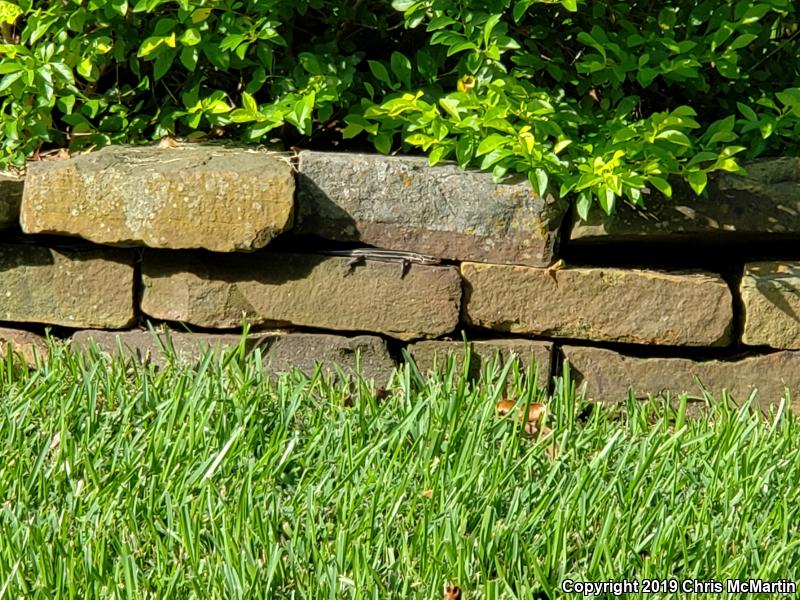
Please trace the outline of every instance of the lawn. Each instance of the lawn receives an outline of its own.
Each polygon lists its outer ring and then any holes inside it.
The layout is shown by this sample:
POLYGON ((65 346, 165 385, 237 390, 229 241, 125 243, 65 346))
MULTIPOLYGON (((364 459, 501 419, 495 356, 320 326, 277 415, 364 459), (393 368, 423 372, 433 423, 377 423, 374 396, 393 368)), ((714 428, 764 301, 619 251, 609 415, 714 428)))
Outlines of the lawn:
MULTIPOLYGON (((222 356, 206 355, 198 366, 171 364, 162 369, 109 359, 94 352, 77 356, 53 342, 48 362, 30 371, 7 357, 0 367, 0 598, 349 598, 441 598, 446 584, 458 584, 465 598, 558 598, 565 580, 655 579, 724 582, 728 579, 800 580, 800 426, 787 410, 766 416, 710 398, 708 418, 690 421, 661 401, 591 409, 568 381, 558 380, 553 398, 545 398, 535 382, 511 364, 487 370, 480 381, 468 384, 452 370, 427 380, 408 367, 397 372, 384 392, 363 383, 337 383, 324 375, 265 375, 257 355, 245 356, 241 347, 222 356), (510 398, 548 404, 547 435, 530 436, 512 413, 503 418, 495 411, 508 380, 510 398)), ((680 597, 686 594, 640 594, 625 597, 680 597)))

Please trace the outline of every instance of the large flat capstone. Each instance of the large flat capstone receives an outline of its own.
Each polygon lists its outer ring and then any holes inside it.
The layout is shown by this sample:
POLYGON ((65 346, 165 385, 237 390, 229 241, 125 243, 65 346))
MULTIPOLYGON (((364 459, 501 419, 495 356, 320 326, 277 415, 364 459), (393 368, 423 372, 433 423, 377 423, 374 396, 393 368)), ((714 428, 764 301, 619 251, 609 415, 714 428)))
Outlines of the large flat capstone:
POLYGON ((719 346, 731 342, 732 297, 728 286, 720 276, 709 273, 670 273, 657 271, 608 268, 568 268, 556 271, 518 266, 480 264, 464 262, 460 267, 465 283, 464 311, 468 322, 479 327, 500 331, 582 339, 650 344, 702 346, 719 346))
POLYGON ((134 255, 128 251, 104 248, 86 249, 54 249, 26 244, 0 244, 0 321, 15 322, 34 322, 72 327, 123 328, 134 321, 133 295, 134 273, 134 255))
MULTIPOLYGON (((259 348, 264 366, 271 372, 285 372, 295 368, 311 375, 319 365, 326 374, 336 374, 336 367, 340 367, 345 374, 354 375, 357 371, 364 379, 372 379, 383 384, 389 379, 395 364, 389 353, 386 341, 376 336, 359 336, 349 337, 325 334, 289 333, 253 333, 245 339, 245 351, 248 355, 259 348)), ((171 348, 177 360, 188 363, 197 362, 207 350, 216 353, 238 346, 242 339, 240 334, 214 333, 194 333, 175 331, 159 328, 153 332, 146 330, 135 330, 123 332, 112 332, 92 330, 77 331, 71 338, 71 343, 76 349, 85 350, 93 343, 103 352, 143 361, 149 360, 161 367, 166 363, 165 349, 171 348)))
POLYGON ((20 205, 22 199, 24 180, 21 178, 5 174, 0 174, 0 229, 3 229, 18 226, 20 205))
POLYGON ((645 197, 646 208, 640 209, 621 202, 613 216, 609 217, 599 209, 591 211, 586 223, 576 218, 569 238, 575 242, 607 242, 636 240, 659 241, 674 241, 679 238, 691 241, 759 240, 791 235, 800 237, 800 158, 786 157, 754 161, 743 165, 748 171, 746 177, 723 172, 713 174, 709 177, 707 198, 698 197, 687 185, 675 182, 671 200, 656 192, 645 197))
POLYGON ((363 331, 380 333, 403 340, 437 337, 453 331, 458 322, 461 292, 461 281, 456 267, 412 265, 404 272, 400 263, 368 261, 363 265, 351 265, 347 258, 317 255, 264 252, 246 256, 215 255, 195 253, 165 253, 145 252, 142 265, 143 285, 142 310, 151 317, 213 328, 240 327, 244 315, 251 324, 294 325, 345 331, 363 331))
POLYGON ((297 232, 339 241, 360 241, 383 248, 412 251, 450 259, 543 266, 552 262, 559 227, 568 203, 550 197, 542 198, 535 194, 527 180, 511 183, 495 184, 490 173, 460 170, 455 164, 429 166, 426 158, 302 151, 299 160, 297 232))
POLYGON ((744 319, 743 342, 750 345, 764 345, 780 349, 800 349, 800 262, 758 262, 746 264, 740 286, 740 294, 743 306, 744 319))
POLYGON ((98 243, 123 246, 138 245, 160 248, 203 248, 219 252, 248 251, 262 247, 292 225, 294 182, 292 168, 288 162, 269 153, 212 146, 185 145, 174 148, 114 146, 66 160, 32 163, 29 168, 22 201, 20 220, 25 233, 48 233, 78 236, 98 243))
POLYGON ((753 391, 757 392, 756 401, 765 411, 769 405, 778 404, 788 387, 796 411, 800 406, 800 352, 785 351, 727 361, 716 360, 696 361, 683 358, 643 358, 625 355, 608 349, 574 346, 564 346, 561 351, 570 364, 571 374, 581 387, 585 383, 587 399, 609 402, 622 402, 626 400, 630 389, 638 399, 669 394, 672 398, 685 392, 689 398, 702 399, 704 388, 715 398, 719 399, 724 388, 736 402, 745 402, 753 391))

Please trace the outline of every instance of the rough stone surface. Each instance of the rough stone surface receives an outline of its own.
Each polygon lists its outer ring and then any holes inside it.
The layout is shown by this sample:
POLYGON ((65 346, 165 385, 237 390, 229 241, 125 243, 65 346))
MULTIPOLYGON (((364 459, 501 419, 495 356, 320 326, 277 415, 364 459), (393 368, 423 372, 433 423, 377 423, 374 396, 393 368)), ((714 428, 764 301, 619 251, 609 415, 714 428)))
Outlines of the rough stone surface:
POLYGON ((419 252, 449 259, 545 266, 552 262, 559 227, 566 209, 567 202, 536 196, 527 180, 511 184, 495 184, 490 173, 460 170, 454 163, 430 167, 425 157, 388 157, 366 154, 300 152, 299 164, 297 232, 339 241, 361 241, 378 247, 419 252))
POLYGON ((566 346, 561 349, 565 358, 569 361, 572 375, 580 385, 586 384, 587 398, 609 402, 621 402, 627 399, 629 388, 637 398, 646 398, 648 394, 656 396, 668 393, 672 396, 685 392, 691 398, 702 399, 702 389, 695 380, 695 376, 715 398, 719 398, 722 390, 726 389, 734 400, 744 402, 753 390, 757 390, 756 400, 762 408, 779 403, 786 386, 790 389, 795 409, 800 406, 800 352, 785 351, 727 361, 696 361, 680 358, 643 358, 628 356, 607 349, 573 346, 566 346))
POLYGON ((601 210, 592 211, 587 222, 574 221, 570 237, 573 241, 590 242, 594 241, 603 242, 645 239, 655 241, 664 241, 685 238, 698 241, 723 240, 735 238, 760 239, 789 234, 800 235, 800 158, 786 158, 758 160, 744 165, 748 171, 747 177, 725 173, 711 175, 708 185, 709 198, 698 198, 688 186, 674 182, 672 200, 655 193, 646 198, 646 210, 636 209, 627 204, 621 204, 613 217, 607 217, 601 210))
POLYGON ((467 320, 476 326, 501 331, 583 339, 649 344, 713 346, 725 345, 731 340, 732 298, 727 284, 718 276, 707 273, 669 273, 653 271, 604 268, 568 268, 556 271, 516 266, 462 263, 461 272, 465 282, 464 310, 467 320))
POLYGON ((800 262, 759 262, 746 264, 740 287, 740 294, 744 309, 744 328, 742 340, 746 345, 764 345, 781 349, 800 349, 800 262))
MULTIPOLYGON (((505 340, 489 340, 469 342, 472 350, 469 372, 470 376, 477 377, 481 369, 487 367, 497 355, 502 365, 515 356, 519 358, 521 368, 526 369, 531 363, 531 359, 535 361, 540 387, 547 387, 550 379, 553 346, 552 342, 512 339, 505 340)), ((440 369, 446 367, 448 355, 452 355, 455 360, 456 372, 462 372, 465 355, 465 344, 461 341, 424 341, 408 345, 407 349, 420 371, 424 373, 435 368, 440 369)))
POLYGON ((5 358, 8 346, 15 353, 21 357, 28 365, 36 365, 36 359, 45 359, 48 354, 48 350, 46 340, 41 336, 28 331, 10 328, 0 327, 0 358, 5 358))
POLYGON ((49 233, 79 236, 97 243, 128 246, 140 245, 162 248, 202 248, 223 252, 254 250, 267 244, 271 239, 292 225, 294 181, 291 166, 285 161, 263 152, 230 149, 224 147, 187 145, 173 148, 115 146, 67 160, 32 163, 29 168, 23 196, 20 219, 23 230, 28 233, 49 233))
POLYGON ((0 321, 34 322, 71 327, 124 328, 134 321, 133 296, 134 272, 133 266, 134 258, 131 252, 113 249, 55 249, 25 244, 0 244, 0 321))
POLYGON ((354 337, 347 337, 325 334, 305 334, 294 333, 269 337, 265 343, 265 363, 271 371, 287 371, 295 367, 307 373, 313 372, 319 362, 326 371, 333 373, 333 364, 342 367, 345 373, 355 374, 357 365, 357 356, 361 376, 383 384, 387 382, 396 365, 389 353, 386 342, 379 337, 363 335, 354 337))
POLYGON ((23 191, 24 179, 5 174, 0 174, 0 229, 18 226, 19 218, 19 212, 23 191))
MULTIPOLYGON (((274 372, 283 372, 296 368, 309 374, 314 372, 319 363, 327 373, 335 373, 335 364, 348 374, 354 374, 358 363, 362 377, 384 383, 388 380, 395 365, 388 351, 386 342, 377 336, 364 336, 348 337, 324 334, 286 333, 256 333, 248 336, 245 344, 246 352, 250 353, 259 347, 265 367, 274 372)), ((165 363, 162 348, 171 345, 180 361, 194 362, 200 359, 204 351, 210 349, 215 352, 238 345, 242 337, 237 334, 190 333, 165 330, 160 328, 155 335, 149 330, 137 330, 122 332, 112 332, 93 330, 77 331, 71 338, 72 345, 79 349, 87 349, 92 339, 100 350, 113 355, 118 354, 121 347, 123 356, 141 361, 149 360, 162 367, 165 363)))
POLYGON ((243 313, 251 324, 296 325, 344 331, 364 331, 381 333, 403 340, 437 337, 453 331, 458 321, 461 291, 461 282, 456 268, 412 265, 404 276, 400 264, 371 261, 362 266, 350 266, 347 258, 306 254, 291 254, 264 252, 245 257, 191 253, 163 253, 145 252, 142 265, 143 283, 142 310, 151 317, 213 328, 241 326, 243 313))

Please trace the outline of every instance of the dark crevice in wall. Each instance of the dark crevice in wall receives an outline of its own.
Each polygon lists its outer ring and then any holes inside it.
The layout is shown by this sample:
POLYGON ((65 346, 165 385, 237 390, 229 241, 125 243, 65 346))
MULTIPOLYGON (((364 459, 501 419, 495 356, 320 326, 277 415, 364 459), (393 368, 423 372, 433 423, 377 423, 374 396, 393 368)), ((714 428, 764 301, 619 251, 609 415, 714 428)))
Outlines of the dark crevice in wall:
POLYGON ((142 260, 143 250, 137 250, 135 256, 134 262, 133 285, 133 292, 132 297, 134 316, 134 326, 139 327, 146 326, 146 318, 140 308, 143 294, 142 269, 142 260))
POLYGON ((672 240, 661 242, 608 240, 604 243, 568 242, 562 244, 561 256, 568 266, 586 266, 654 269, 659 270, 695 270, 700 269, 722 272, 747 262, 770 261, 800 261, 800 238, 793 236, 772 235, 767 238, 752 238, 738 239, 736 243, 711 238, 699 239, 694 235, 683 239, 677 233, 672 240))

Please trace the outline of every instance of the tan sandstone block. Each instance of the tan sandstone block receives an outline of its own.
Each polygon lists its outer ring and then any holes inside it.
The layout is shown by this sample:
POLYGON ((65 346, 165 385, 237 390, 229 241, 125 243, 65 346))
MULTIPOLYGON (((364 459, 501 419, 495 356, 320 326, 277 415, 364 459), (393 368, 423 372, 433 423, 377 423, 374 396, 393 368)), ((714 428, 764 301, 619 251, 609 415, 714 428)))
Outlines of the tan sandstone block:
POLYGON ((800 262, 759 262, 746 264, 740 286, 740 294, 744 309, 744 328, 742 340, 746 345, 765 345, 781 349, 800 349, 800 262))
POLYGON ((470 263, 462 263, 461 272, 465 282, 465 314, 469 322, 480 327, 501 331, 582 339, 665 345, 720 346, 731 342, 732 298, 727 283, 718 275, 707 273, 672 273, 644 270, 608 268, 569 268, 556 271, 527 267, 470 263))
POLYGON ((769 405, 779 403, 787 387, 790 391, 795 411, 800 405, 800 352, 782 352, 727 361, 714 360, 698 361, 681 358, 643 358, 624 355, 608 349, 573 346, 565 346, 561 350, 571 367, 571 374, 579 384, 586 384, 587 399, 609 402, 621 402, 627 399, 629 389, 633 389, 635 397, 643 399, 649 395, 662 396, 668 393, 673 397, 686 392, 689 398, 703 399, 702 389, 697 380, 716 398, 720 398, 723 389, 727 390, 733 399, 741 403, 755 390, 757 403, 765 411, 769 405))
POLYGON ((206 255, 186 253, 158 253, 146 252, 142 263, 143 285, 142 310, 151 317, 209 327, 239 327, 244 313, 251 324, 296 325, 344 331, 361 331, 381 333, 400 339, 432 338, 451 332, 458 323, 461 289, 458 272, 456 268, 412 265, 404 276, 399 264, 368 261, 362 266, 351 266, 347 258, 306 254, 262 253, 244 256, 206 255))
POLYGON ((114 146, 66 160, 30 163, 23 195, 20 220, 25 233, 50 233, 77 236, 102 244, 129 246, 141 245, 162 248, 203 248, 219 252, 247 251, 262 247, 292 225, 294 182, 292 168, 286 161, 267 153, 212 146, 185 145, 175 148, 114 146))
POLYGON ((0 321, 33 322, 71 327, 102 328, 123 328, 134 321, 133 299, 134 258, 131 252, 112 249, 56 249, 26 244, 0 244, 0 321))
POLYGON ((35 365, 37 358, 41 360, 48 356, 48 348, 45 338, 41 336, 28 331, 3 327, 0 327, 0 358, 5 358, 7 347, 10 347, 12 351, 20 356, 29 365, 35 365))

